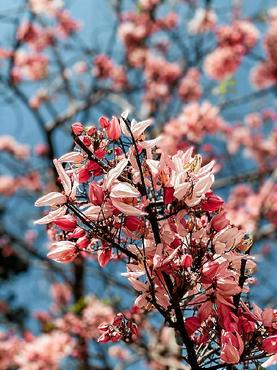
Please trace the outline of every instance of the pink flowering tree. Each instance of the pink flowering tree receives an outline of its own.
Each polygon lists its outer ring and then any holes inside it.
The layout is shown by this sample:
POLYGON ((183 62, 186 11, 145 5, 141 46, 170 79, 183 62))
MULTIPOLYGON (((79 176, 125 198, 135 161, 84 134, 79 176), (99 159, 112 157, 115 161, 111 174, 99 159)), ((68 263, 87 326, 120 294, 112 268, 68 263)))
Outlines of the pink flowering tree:
MULTIPOLYGON (((121 369, 129 366, 156 369, 222 368, 233 369, 266 367, 276 361, 276 320, 273 267, 277 257, 273 249, 276 232, 276 150, 277 146, 275 101, 277 78, 277 8, 254 1, 250 10, 240 1, 232 1, 225 5, 213 0, 199 1, 128 0, 103 1, 90 11, 92 2, 69 3, 58 0, 26 0, 12 8, 0 10, 0 20, 4 30, 0 48, 1 70, 0 77, 2 102, 10 109, 0 131, 1 268, 0 277, 6 280, 31 266, 29 271, 38 271, 32 281, 45 280, 53 303, 41 304, 32 314, 38 321, 41 333, 36 335, 21 317, 22 309, 14 306, 11 297, 1 296, 0 315, 9 325, 0 334, 0 369, 38 369, 77 368, 121 369)), ((29 292, 28 282, 21 291, 29 292)))

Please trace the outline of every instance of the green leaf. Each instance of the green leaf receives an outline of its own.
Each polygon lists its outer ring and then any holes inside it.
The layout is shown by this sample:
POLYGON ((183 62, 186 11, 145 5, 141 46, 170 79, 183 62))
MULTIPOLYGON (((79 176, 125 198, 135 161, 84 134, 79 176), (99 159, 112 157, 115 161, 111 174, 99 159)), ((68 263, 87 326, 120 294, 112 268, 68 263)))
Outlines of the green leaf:
POLYGON ((213 94, 216 95, 225 95, 236 91, 236 80, 233 78, 223 80, 213 91, 213 94))

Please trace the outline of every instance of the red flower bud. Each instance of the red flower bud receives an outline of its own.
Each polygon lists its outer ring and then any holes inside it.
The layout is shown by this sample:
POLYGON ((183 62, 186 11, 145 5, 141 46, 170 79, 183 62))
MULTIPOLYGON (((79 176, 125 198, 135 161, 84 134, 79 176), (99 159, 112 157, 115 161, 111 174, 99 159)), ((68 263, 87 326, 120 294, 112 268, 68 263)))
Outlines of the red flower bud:
POLYGON ((77 224, 77 221, 75 217, 71 215, 65 215, 61 217, 54 221, 54 224, 58 226, 58 227, 64 231, 72 231, 76 228, 77 224))
POLYGON ((91 182, 89 186, 88 196, 90 201, 93 205, 100 205, 103 203, 104 199, 104 191, 102 187, 95 182, 91 182))
POLYGON ((82 124, 83 123, 78 122, 74 122, 76 123, 73 123, 71 127, 74 134, 77 136, 81 135, 83 133, 84 127, 82 124))
POLYGON ((211 222, 211 226, 212 226, 214 230, 219 231, 223 229, 227 226, 228 226, 230 222, 227 218, 226 220, 226 212, 224 211, 220 213, 212 218, 211 222))
POLYGON ((101 268, 105 267, 107 265, 111 258, 112 252, 110 248, 106 248, 98 251, 98 261, 101 268))
POLYGON ((108 118, 104 116, 102 116, 99 118, 99 122, 102 128, 104 128, 108 127, 110 123, 109 122, 108 118))
POLYGON ((203 211, 213 212, 218 210, 224 203, 224 200, 220 197, 214 194, 212 193, 214 192, 208 192, 205 194, 206 198, 201 203, 201 207, 203 211))
POLYGON ((142 226, 142 222, 138 217, 134 216, 129 216, 125 218, 124 223, 125 227, 126 227, 131 231, 133 232, 136 231, 142 226))
POLYGON ((90 243, 90 239, 85 236, 82 237, 78 239, 76 244, 78 248, 82 249, 86 249, 90 243))
POLYGON ((94 175, 95 176, 99 176, 103 171, 101 167, 95 162, 94 161, 90 161, 87 167, 87 168, 89 171, 93 171, 94 175))
POLYGON ((84 145, 88 147, 91 145, 91 139, 90 138, 86 136, 86 138, 85 136, 82 140, 84 145))
POLYGON ((114 115, 111 121, 110 121, 108 126, 106 128, 107 137, 111 140, 117 140, 120 138, 121 134, 121 128, 119 122, 119 121, 114 115))
POLYGON ((181 260, 182 266, 186 268, 191 267, 193 260, 191 255, 187 254, 186 254, 184 255, 183 255, 181 260))
POLYGON ((123 151, 120 147, 116 147, 114 150, 115 154, 118 156, 122 154, 123 152, 123 151))
POLYGON ((76 239, 84 236, 85 234, 85 230, 80 227, 78 227, 69 235, 68 236, 72 239, 76 239))
POLYGON ((96 131, 97 130, 95 126, 92 126, 87 129, 87 134, 90 136, 92 136, 96 131))
POLYGON ((270 354, 276 354, 277 352, 277 335, 272 335, 274 336, 269 336, 269 337, 263 340, 263 347, 266 352, 270 354))
POLYGON ((95 156, 99 159, 103 159, 107 153, 106 149, 104 148, 100 148, 96 150, 94 154, 95 154, 95 156))

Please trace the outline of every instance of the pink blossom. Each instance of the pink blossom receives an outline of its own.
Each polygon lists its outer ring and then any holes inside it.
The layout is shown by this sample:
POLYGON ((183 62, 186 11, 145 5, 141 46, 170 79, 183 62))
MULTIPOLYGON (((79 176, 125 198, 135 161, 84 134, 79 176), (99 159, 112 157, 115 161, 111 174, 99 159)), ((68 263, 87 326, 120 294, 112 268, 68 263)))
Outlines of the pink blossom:
POLYGON ((200 84, 200 75, 199 71, 195 68, 190 68, 187 73, 182 79, 180 83, 178 91, 181 98, 185 101, 190 101, 199 100, 202 94, 202 88, 200 84))
POLYGON ((69 12, 65 10, 61 10, 57 12, 56 17, 58 24, 57 30, 62 38, 66 38, 70 36, 72 34, 80 30, 80 23, 72 18, 69 12))
POLYGON ((277 30, 277 22, 276 25, 271 28, 270 29, 267 34, 264 41, 265 43, 265 47, 268 59, 269 62, 276 66, 277 62, 277 38, 276 34, 277 30))
POLYGON ((239 66, 241 62, 241 54, 237 52, 231 47, 227 46, 225 47, 221 47, 216 49, 210 54, 206 58, 204 63, 204 67, 205 71, 209 77, 218 80, 223 80, 230 77, 235 73, 239 66))
POLYGON ((218 210, 223 206, 224 202, 224 200, 220 197, 212 192, 207 192, 205 195, 206 198, 201 202, 201 208, 205 211, 213 212, 218 210))
POLYGON ((273 86, 277 83, 276 69, 274 65, 272 63, 268 62, 264 62, 260 63, 252 69, 250 77, 252 84, 258 89, 262 89, 267 88, 273 86))
POLYGON ((47 257, 56 261, 56 262, 63 263, 68 263, 73 261, 76 257, 78 253, 75 242, 63 241, 53 243, 50 247, 50 250, 47 255, 47 257))
POLYGON ((110 122, 106 117, 101 117, 99 120, 100 123, 103 128, 105 128, 107 135, 107 137, 111 140, 117 140, 120 138, 121 134, 121 130, 120 126, 119 121, 114 115, 110 122))
POLYGON ((92 204, 97 206, 102 204, 104 200, 104 189, 96 182, 91 182, 89 186, 89 190, 88 195, 89 199, 92 204))
POLYGON ((40 80, 46 77, 48 73, 48 59, 45 55, 39 54, 33 54, 24 52, 20 50, 15 54, 15 65, 12 72, 15 77, 14 82, 17 82, 24 78, 35 81, 40 80))
POLYGON ((84 130, 84 125, 83 127, 82 123, 78 122, 76 122, 72 124, 71 128, 73 133, 77 136, 81 135, 82 134, 84 130))
MULTIPOLYGON (((229 26, 220 26, 217 30, 217 37, 218 45, 221 47, 240 47, 242 53, 246 53, 252 48, 254 47, 259 37, 259 32, 257 28, 250 22, 246 20, 238 20, 234 22, 229 26)), ((235 49, 239 50, 238 48, 235 49)))
POLYGON ((67 356, 70 355, 74 347, 74 343, 68 334, 57 331, 53 331, 48 334, 44 334, 36 338, 30 340, 21 345, 20 349, 15 357, 16 363, 20 370, 39 370, 41 369, 56 370, 61 360, 67 356), (33 358, 36 361, 32 361, 33 358))
POLYGON ((241 354, 242 354, 244 347, 243 342, 240 336, 237 332, 233 333, 226 331, 223 330, 221 336, 221 356, 220 356, 222 360, 223 361, 230 364, 235 364, 239 362, 241 354))
POLYGON ((263 347, 266 352, 270 354, 277 354, 277 335, 273 335, 263 340, 263 347))
POLYGON ((30 153, 30 148, 26 145, 21 144, 14 139, 13 137, 6 135, 2 136, 0 136, 0 151, 4 151, 9 153, 17 158, 21 160, 27 159, 30 153))
POLYGON ((219 231, 223 229, 229 225, 230 221, 226 218, 226 214, 228 214, 224 211, 223 211, 212 218, 211 222, 211 226, 217 231, 219 231))
POLYGON ((75 217, 71 215, 65 215, 58 218, 53 222, 63 230, 66 231, 72 231, 76 228, 77 224, 77 222, 76 217, 75 217))

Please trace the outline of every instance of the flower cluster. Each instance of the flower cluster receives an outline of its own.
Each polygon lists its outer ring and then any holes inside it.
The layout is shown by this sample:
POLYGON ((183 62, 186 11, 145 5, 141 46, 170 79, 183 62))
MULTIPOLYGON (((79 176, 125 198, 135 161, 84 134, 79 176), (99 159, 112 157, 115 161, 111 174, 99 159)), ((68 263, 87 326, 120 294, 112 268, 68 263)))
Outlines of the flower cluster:
POLYGON ((103 54, 99 55, 97 55, 94 60, 94 65, 93 74, 98 78, 101 80, 105 80, 110 79, 112 82, 113 87, 115 90, 119 90, 127 86, 127 77, 124 71, 124 68, 116 65, 107 55, 103 54))
POLYGON ((26 333, 24 340, 12 335, 5 335, 1 332, 0 343, 0 363, 1 369, 6 370, 13 368, 20 370, 39 370, 43 369, 56 370, 61 361, 72 352, 74 345, 74 341, 66 334, 58 331, 54 331, 48 334, 44 334, 38 337, 34 337, 30 334, 26 333))
POLYGON ((220 116, 218 107, 215 106, 206 101, 202 103, 193 102, 185 106, 182 112, 177 117, 170 120, 164 127, 164 134, 162 147, 169 148, 166 150, 170 150, 170 153, 176 153, 177 149, 182 145, 184 148, 196 143, 200 143, 206 135, 213 134, 220 132, 224 132, 226 128, 226 124, 222 117, 220 116))
POLYGON ((153 7, 145 9, 141 12, 130 12, 122 14, 122 22, 119 28, 119 36, 126 48, 128 61, 132 67, 138 68, 143 66, 148 53, 148 48, 145 40, 159 31, 165 31, 174 28, 177 23, 177 15, 174 13, 169 13, 162 18, 156 19, 153 16, 155 7, 158 5, 153 3, 153 7))
POLYGON ((199 100, 202 94, 202 88, 200 83, 200 79, 201 75, 198 69, 196 68, 190 68, 180 82, 178 91, 181 98, 183 100, 186 102, 199 100))
POLYGON ((205 64, 205 70, 208 76, 216 80, 222 80, 233 75, 239 66, 244 55, 248 53, 255 45, 259 37, 259 32, 253 24, 245 20, 238 21, 235 21, 231 26, 220 26, 217 30, 217 48, 210 54, 206 57, 205 64))
POLYGON ((259 63, 254 67, 251 73, 251 80, 253 84, 257 89, 261 89, 270 87, 276 85, 277 81, 277 35, 276 37, 277 31, 277 20, 274 18, 264 40, 264 45, 266 52, 267 56, 266 60, 259 63))
POLYGON ((229 139, 227 145, 229 152, 233 155, 241 149, 242 149, 245 155, 255 160, 260 167, 265 168, 273 168, 276 164, 275 160, 277 153, 277 142, 276 117, 269 112, 258 113, 253 113, 246 115, 243 123, 237 123, 233 126, 228 128, 226 131, 229 139), (271 130, 271 135, 266 134, 269 127, 271 130))
MULTIPOLYGON (((49 234, 52 240, 48 257, 58 262, 65 263, 71 262, 78 256, 96 255, 102 268, 112 259, 126 258, 126 272, 122 273, 137 293, 134 306, 146 311, 156 310, 164 317, 168 325, 174 328, 187 348, 189 365, 198 367, 200 362, 204 364, 207 357, 198 357, 199 348, 204 345, 206 349, 219 348, 220 356, 214 355, 212 360, 230 364, 243 363, 256 356, 264 356, 277 352, 272 342, 276 336, 275 311, 257 309, 251 311, 249 302, 244 297, 250 288, 252 274, 256 265, 249 253, 252 245, 252 238, 241 229, 231 224, 224 210, 224 201, 211 190, 214 180, 214 160, 202 166, 202 156, 193 153, 192 148, 169 155, 165 148, 160 147, 160 138, 145 140, 145 132, 152 121, 130 121, 124 113, 120 118, 114 117, 110 120, 104 116, 99 119, 101 130, 95 126, 85 127, 77 121, 72 127, 77 149, 54 161, 62 191, 49 193, 37 200, 36 206, 50 206, 52 210, 37 223, 48 224, 49 234)), ((122 314, 118 314, 111 324, 105 324, 99 328, 104 332, 98 341, 130 341, 137 331, 136 325, 122 314)))

